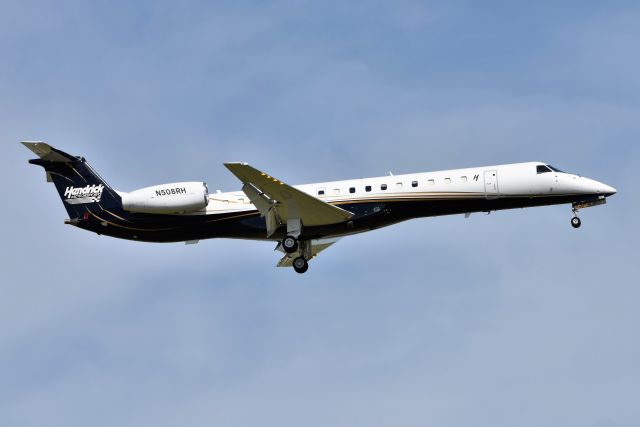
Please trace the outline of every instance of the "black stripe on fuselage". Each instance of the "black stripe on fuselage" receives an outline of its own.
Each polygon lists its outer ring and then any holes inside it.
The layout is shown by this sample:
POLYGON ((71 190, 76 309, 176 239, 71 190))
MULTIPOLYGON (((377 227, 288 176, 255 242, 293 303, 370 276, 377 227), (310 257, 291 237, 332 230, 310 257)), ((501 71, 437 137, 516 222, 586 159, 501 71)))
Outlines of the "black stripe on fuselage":
MULTIPOLYGON (((284 236, 286 229, 282 227, 267 239, 265 222, 257 210, 197 215, 169 215, 135 214, 124 211, 102 210, 71 222, 77 226, 97 233, 119 238, 152 242, 174 242, 212 238, 234 238, 264 240, 278 240, 284 236)), ((303 237, 307 239, 353 234, 383 227, 406 220, 415 218, 489 211, 570 203, 582 200, 585 196, 575 195, 533 196, 511 196, 489 199, 477 194, 473 197, 456 197, 448 194, 438 197, 432 196, 419 198, 409 197, 382 198, 367 200, 347 200, 333 203, 354 214, 352 220, 344 223, 315 227, 305 227, 303 237)))

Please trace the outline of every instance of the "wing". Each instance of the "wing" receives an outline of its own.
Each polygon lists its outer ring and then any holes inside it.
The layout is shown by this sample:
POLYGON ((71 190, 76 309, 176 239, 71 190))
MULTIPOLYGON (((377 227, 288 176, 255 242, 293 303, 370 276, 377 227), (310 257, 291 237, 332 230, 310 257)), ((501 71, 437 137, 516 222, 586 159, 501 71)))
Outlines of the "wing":
MULTIPOLYGON (((309 242, 310 245, 311 259, 315 258, 320 252, 326 249, 332 245, 340 239, 336 238, 327 238, 325 239, 316 239, 309 242)), ((293 267, 293 261, 297 255, 284 253, 286 254, 279 260, 277 267, 293 267)), ((279 243, 275 250, 282 250, 279 243)))
POLYGON ((271 235, 279 225, 284 224, 291 219, 298 219, 306 226, 319 226, 339 223, 349 220, 353 215, 352 213, 318 199, 244 163, 224 163, 227 168, 244 183, 242 190, 265 218, 267 223, 267 235, 271 235))

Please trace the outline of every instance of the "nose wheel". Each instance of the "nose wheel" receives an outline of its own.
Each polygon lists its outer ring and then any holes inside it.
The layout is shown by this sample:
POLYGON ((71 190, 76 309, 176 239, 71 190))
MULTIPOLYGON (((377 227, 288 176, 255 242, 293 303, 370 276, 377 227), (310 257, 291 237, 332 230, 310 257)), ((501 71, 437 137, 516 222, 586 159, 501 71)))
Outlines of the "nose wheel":
POLYGON ((578 209, 576 209, 575 207, 572 209, 574 217, 571 219, 571 223, 572 227, 577 229, 578 228, 581 226, 581 221, 579 217, 578 216, 578 209))
POLYGON ((576 216, 571 219, 571 224, 573 228, 579 228, 581 225, 581 221, 579 217, 576 216))

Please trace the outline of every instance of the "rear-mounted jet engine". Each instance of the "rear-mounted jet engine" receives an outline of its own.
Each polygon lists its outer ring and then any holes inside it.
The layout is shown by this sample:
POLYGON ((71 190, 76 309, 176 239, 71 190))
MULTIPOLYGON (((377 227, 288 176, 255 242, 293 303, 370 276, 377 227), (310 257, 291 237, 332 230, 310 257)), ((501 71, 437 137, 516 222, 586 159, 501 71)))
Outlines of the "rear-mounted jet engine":
POLYGON ((208 204, 209 199, 207 185, 203 182, 182 182, 159 185, 144 188, 128 193, 120 193, 122 200, 123 208, 130 212, 139 213, 162 214, 174 214, 194 212, 204 209, 208 204))

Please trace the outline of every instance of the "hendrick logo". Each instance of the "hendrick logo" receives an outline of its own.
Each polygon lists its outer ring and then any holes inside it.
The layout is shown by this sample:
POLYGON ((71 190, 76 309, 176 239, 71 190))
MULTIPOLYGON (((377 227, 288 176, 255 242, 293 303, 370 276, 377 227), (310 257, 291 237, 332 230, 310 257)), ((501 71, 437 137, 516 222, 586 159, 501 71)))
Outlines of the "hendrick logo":
POLYGON ((101 198, 104 187, 102 184, 97 185, 89 185, 82 187, 77 188, 72 186, 70 187, 66 187, 64 194, 65 201, 70 204, 75 204, 90 203, 99 202, 101 198))
POLYGON ((186 194, 187 192, 185 187, 180 187, 182 188, 176 187, 178 188, 171 188, 156 190, 156 196, 174 195, 179 194, 186 194))

